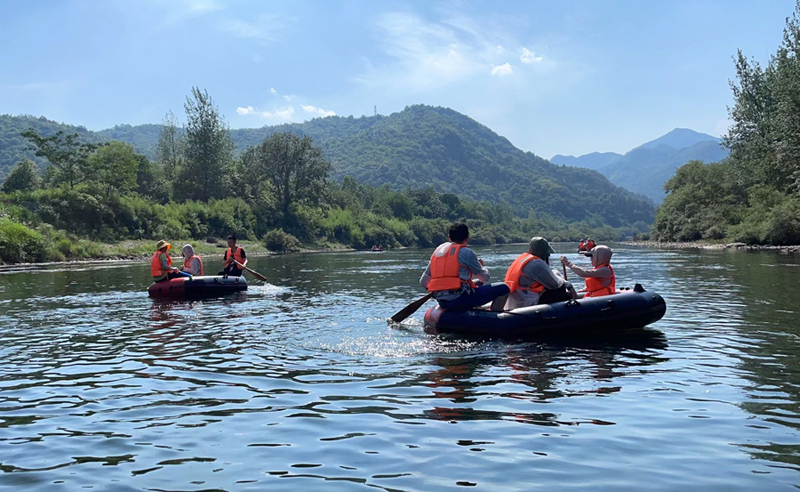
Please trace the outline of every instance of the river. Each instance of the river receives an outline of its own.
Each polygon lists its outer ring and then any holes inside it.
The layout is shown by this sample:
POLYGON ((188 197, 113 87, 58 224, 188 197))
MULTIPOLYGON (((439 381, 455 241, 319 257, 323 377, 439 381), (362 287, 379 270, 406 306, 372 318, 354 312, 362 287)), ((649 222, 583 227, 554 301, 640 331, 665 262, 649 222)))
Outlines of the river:
MULTIPOLYGON (((643 332, 605 340, 556 342, 446 338, 424 334, 421 323, 424 307, 399 328, 387 326, 386 318, 424 293, 417 282, 430 252, 421 250, 291 255, 252 258, 249 265, 272 280, 269 286, 249 277, 250 290, 230 297, 199 302, 155 302, 146 296, 150 265, 63 266, 0 275, 0 485, 28 490, 420 490, 639 490, 796 490, 800 483, 800 279, 800 256, 768 252, 660 250, 614 245, 617 286, 642 285, 663 295, 668 305, 667 316, 643 332)), ((496 280, 521 250, 519 245, 475 248, 496 280)), ((554 245, 581 264, 571 245, 554 245)), ((209 271, 220 261, 204 259, 209 271)))

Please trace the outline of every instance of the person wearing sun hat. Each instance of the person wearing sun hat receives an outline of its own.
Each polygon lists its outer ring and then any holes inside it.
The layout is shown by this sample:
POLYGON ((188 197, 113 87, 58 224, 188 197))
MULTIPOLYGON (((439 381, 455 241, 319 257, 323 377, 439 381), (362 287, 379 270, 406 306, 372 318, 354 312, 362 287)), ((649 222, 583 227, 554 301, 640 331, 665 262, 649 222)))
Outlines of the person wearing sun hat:
POLYGON ((547 240, 542 237, 535 237, 530 240, 528 251, 520 255, 511 265, 506 273, 505 282, 509 287, 511 291, 505 306, 506 311, 538 304, 547 304, 567 300, 572 297, 569 291, 571 287, 560 275, 552 270, 549 265, 549 256, 555 252, 547 240))
POLYGON ((172 260, 170 256, 167 252, 172 248, 171 244, 163 240, 159 240, 156 245, 156 250, 151 259, 151 274, 155 282, 166 280, 183 276, 191 277, 188 273, 180 272, 178 268, 172 267, 172 260))

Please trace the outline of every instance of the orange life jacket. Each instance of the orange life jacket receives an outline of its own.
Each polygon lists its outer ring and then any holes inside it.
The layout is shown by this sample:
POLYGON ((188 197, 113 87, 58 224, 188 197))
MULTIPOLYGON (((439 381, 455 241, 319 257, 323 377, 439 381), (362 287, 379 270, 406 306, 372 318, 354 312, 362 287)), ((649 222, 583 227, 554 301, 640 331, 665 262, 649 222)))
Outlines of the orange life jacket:
POLYGON ((581 250, 585 249, 586 245, 586 242, 584 241, 580 241, 579 246, 579 250, 581 250))
POLYGON ((199 262, 200 266, 199 274, 200 276, 204 275, 204 269, 203 265, 202 260, 199 255, 194 255, 188 259, 184 259, 184 267, 187 271, 191 269, 191 264, 192 260, 196 258, 199 262))
POLYGON ((166 261, 168 266, 172 266, 172 260, 169 254, 167 254, 160 251, 156 251, 153 256, 151 260, 151 274, 154 278, 158 278, 163 277, 167 273, 162 267, 160 260, 160 254, 166 254, 166 261))
POLYGON ((504 281, 509 287, 512 293, 516 290, 526 290, 532 292, 540 293, 547 289, 537 281, 527 287, 520 285, 520 279, 523 275, 522 271, 525 265, 531 261, 540 258, 534 255, 527 253, 523 253, 516 258, 507 271, 504 281))
POLYGON ((591 240, 587 242, 586 245, 585 244, 587 250, 590 250, 596 246, 594 245, 596 245, 594 241, 591 240))
POLYGON ((471 271, 469 280, 462 280, 459 276, 459 269, 458 256, 461 249, 465 245, 451 243, 446 253, 439 258, 433 253, 430 260, 430 267, 431 279, 427 288, 429 292, 453 290, 457 290, 461 289, 463 283, 468 283, 470 287, 475 288, 475 284, 471 281, 472 275, 471 271))
MULTIPOLYGON (((242 248, 237 246, 236 250, 232 255, 231 248, 228 248, 224 258, 226 258, 225 267, 229 266, 232 262, 234 260, 240 263, 244 264, 244 259, 242 256, 242 248)), ((236 268, 241 270, 241 266, 235 265, 236 268)))
POLYGON ((615 281, 615 276, 613 268, 609 265, 603 265, 593 268, 593 271, 606 266, 611 270, 612 275, 610 279, 611 281, 608 287, 603 285, 603 280, 608 280, 598 278, 586 277, 585 280, 587 291, 584 297, 598 297, 617 293, 616 292, 615 281))

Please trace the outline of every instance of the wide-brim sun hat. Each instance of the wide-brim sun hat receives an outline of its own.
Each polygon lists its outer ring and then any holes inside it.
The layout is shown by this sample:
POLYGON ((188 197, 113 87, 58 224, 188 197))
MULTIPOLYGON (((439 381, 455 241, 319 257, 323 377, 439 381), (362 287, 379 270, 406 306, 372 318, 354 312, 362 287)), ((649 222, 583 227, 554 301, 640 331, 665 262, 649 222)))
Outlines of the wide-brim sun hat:
POLYGON ((157 242, 156 247, 157 250, 161 250, 162 248, 166 247, 168 252, 171 249, 172 245, 164 240, 161 240, 157 242))

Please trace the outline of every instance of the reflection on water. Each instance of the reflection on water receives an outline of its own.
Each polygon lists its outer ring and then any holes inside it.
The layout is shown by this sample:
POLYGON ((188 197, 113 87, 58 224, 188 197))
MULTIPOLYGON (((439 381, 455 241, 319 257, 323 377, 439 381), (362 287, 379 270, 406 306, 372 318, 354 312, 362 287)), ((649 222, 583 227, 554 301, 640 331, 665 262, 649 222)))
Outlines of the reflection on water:
MULTIPOLYGON (((0 447, 0 485, 29 489, 200 490, 328 489, 441 490, 469 486, 486 490, 589 488, 596 490, 789 490, 800 484, 800 470, 797 282, 800 260, 792 256, 722 251, 657 251, 617 246, 614 259, 620 287, 640 282, 665 296, 669 312, 654 328, 608 338, 526 342, 428 336, 422 332, 421 311, 399 327, 387 326, 385 319, 421 294, 417 282, 430 252, 417 250, 375 253, 295 255, 253 258, 249 264, 272 281, 267 286, 251 279, 248 291, 216 300, 157 302, 146 297, 147 265, 58 268, 0 275, 0 447)), ((500 277, 522 247, 506 246, 478 250, 495 277, 500 277)), ((573 244, 556 248, 571 253, 573 244)))

